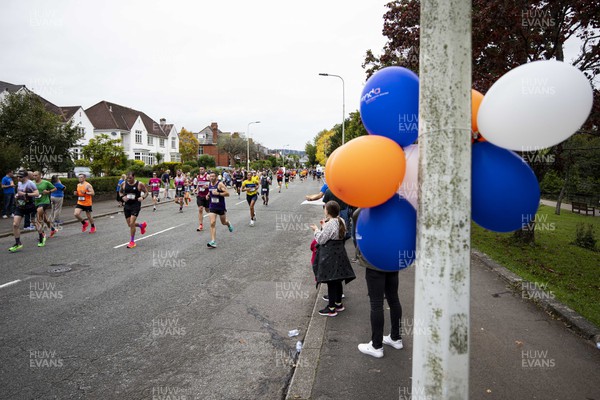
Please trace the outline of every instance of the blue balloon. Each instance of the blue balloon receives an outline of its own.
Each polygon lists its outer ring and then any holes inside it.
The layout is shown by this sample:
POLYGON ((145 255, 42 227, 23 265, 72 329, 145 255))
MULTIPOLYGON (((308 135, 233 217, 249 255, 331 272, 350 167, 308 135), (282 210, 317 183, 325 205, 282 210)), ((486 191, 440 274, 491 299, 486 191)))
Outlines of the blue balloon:
POLYGON ((535 175, 527 163, 514 152, 494 145, 488 142, 473 143, 472 150, 472 219, 479 225, 486 229, 497 232, 509 232, 521 229, 534 219, 540 202, 540 189, 535 175))
POLYGON ((381 205, 370 208, 361 209, 357 222, 356 233, 357 245, 364 258, 377 269, 384 271, 397 271, 407 267, 413 262, 416 256, 416 211, 410 203, 399 195, 395 195, 389 200, 381 205))
POLYGON ((360 113, 362 121, 367 131, 371 134, 385 136, 395 141, 402 147, 410 145, 416 140, 418 133, 419 80, 417 75, 408 69, 396 66, 384 68, 374 73, 367 81, 361 95, 360 104, 360 113))

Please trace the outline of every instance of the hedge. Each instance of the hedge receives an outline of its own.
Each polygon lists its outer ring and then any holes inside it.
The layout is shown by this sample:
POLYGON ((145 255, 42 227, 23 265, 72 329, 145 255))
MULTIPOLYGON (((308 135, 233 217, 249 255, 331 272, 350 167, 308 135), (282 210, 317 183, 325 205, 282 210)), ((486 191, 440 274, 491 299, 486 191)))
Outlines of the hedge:
MULTIPOLYGON (((87 182, 91 184, 94 189, 95 195, 96 196, 103 193, 115 193, 117 184, 120 178, 119 176, 109 176, 107 177, 91 177, 86 179, 87 182)), ((61 178, 60 180, 62 184, 66 186, 65 193, 65 199, 73 199, 76 197, 73 193, 76 189, 77 185, 79 182, 77 178, 61 178)))

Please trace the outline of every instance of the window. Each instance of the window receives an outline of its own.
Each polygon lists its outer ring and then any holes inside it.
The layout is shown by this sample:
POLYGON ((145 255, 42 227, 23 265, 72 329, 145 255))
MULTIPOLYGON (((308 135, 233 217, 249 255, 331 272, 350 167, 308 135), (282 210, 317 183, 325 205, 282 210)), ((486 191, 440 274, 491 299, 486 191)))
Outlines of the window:
POLYGON ((149 146, 153 146, 153 137, 149 135, 147 139, 147 143, 149 146))
POLYGON ((135 133, 135 143, 138 144, 142 144, 142 131, 140 130, 136 130, 135 133))
POLYGON ((199 146, 198 153, 198 155, 203 155, 204 153, 204 148, 203 146, 199 146))
POLYGON ((85 128, 83 127, 77 127, 77 133, 83 137, 85 134, 85 128))
POLYGON ((161 138, 159 142, 160 146, 160 147, 164 148, 165 146, 165 139, 163 138, 161 138))
POLYGON ((175 149, 176 147, 176 137, 172 137, 171 144, 172 149, 175 149))
POLYGON ((142 153, 136 152, 134 154, 134 159, 137 160, 141 160, 141 154, 142 153))
POLYGON ((72 156, 73 160, 79 160, 79 159, 83 158, 82 151, 82 149, 80 148, 73 148, 72 151, 72 156))

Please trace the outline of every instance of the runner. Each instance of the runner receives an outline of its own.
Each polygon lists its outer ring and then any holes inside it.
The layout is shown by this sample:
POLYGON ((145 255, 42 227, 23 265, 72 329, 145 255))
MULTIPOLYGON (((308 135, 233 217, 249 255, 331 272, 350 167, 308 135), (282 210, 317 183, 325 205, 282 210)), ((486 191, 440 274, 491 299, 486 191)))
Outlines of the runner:
POLYGON ((286 189, 288 189, 288 185, 290 180, 290 171, 288 170, 286 170, 284 176, 285 181, 285 185, 286 189))
POLYGON ((243 174, 240 170, 236 170, 233 175, 235 187, 236 191, 239 199, 241 191, 241 186, 244 179, 243 180, 244 176, 243 174))
POLYGON ((122 207, 123 205, 121 198, 119 194, 121 185, 126 179, 126 174, 122 174, 121 177, 117 183, 116 190, 116 198, 118 203, 118 207, 122 207))
POLYGON ((151 190, 153 203, 153 213, 154 211, 155 213, 156 209, 157 202, 161 202, 159 197, 161 181, 157 176, 157 172, 153 172, 153 176, 149 181, 149 185, 151 190))
POLYGON ((222 224, 227 225, 230 232, 234 230, 233 226, 227 219, 225 197, 229 197, 229 193, 226 188, 226 187, 222 182, 218 181, 215 172, 210 172, 210 182, 208 189, 209 195, 205 196, 209 201, 209 215, 210 223, 211 241, 206 244, 210 248, 217 248, 216 239, 216 220, 218 215, 222 224))
POLYGON ((35 199, 34 203, 36 207, 36 220, 35 224, 39 235, 38 247, 44 247, 46 242, 46 235, 44 231, 44 223, 50 228, 50 237, 53 237, 57 231, 49 219, 46 213, 51 207, 50 193, 51 193, 57 190, 49 181, 41 179, 41 173, 35 170, 33 174, 35 183, 39 193, 38 197, 35 199))
POLYGON ((163 198, 167 199, 171 199, 169 196, 170 183, 171 181, 170 174, 170 170, 168 169, 162 174, 161 179, 163 183, 165 194, 163 198))
POLYGON ((136 247, 135 238, 136 228, 139 227, 142 235, 146 232, 147 223, 145 222, 140 224, 136 222, 138 216, 141 209, 141 203, 148 195, 144 184, 136 180, 133 172, 128 172, 127 179, 121 186, 120 195, 124 202, 124 212, 125 218, 130 229, 131 238, 129 243, 126 247, 130 249, 136 247))
POLYGON ((175 203, 180 205, 179 206, 179 212, 182 213, 183 211, 183 200, 184 194, 185 178, 183 175, 181 170, 177 170, 175 180, 174 178, 175 192, 175 203))
POLYGON ((92 197, 95 193, 92 185, 87 182, 85 174, 79 174, 78 178, 80 183, 77 186, 77 188, 74 194, 78 199, 74 214, 75 218, 81 222, 82 226, 82 232, 85 232, 89 224, 91 224, 90 234, 96 233, 96 229, 92 215, 92 197), (86 214, 87 220, 81 217, 81 213, 83 210, 86 214), (86 221, 89 220, 89 223, 86 221))
POLYGON ((20 224, 23 217, 35 211, 34 199, 40 194, 35 184, 28 179, 28 173, 24 170, 20 170, 17 174, 18 183, 16 197, 15 196, 16 204, 14 212, 13 225, 12 224, 14 239, 15 237, 15 244, 9 248, 9 252, 15 252, 20 250, 24 247, 20 240, 20 224))
POLYGON ((269 196, 269 185, 271 184, 271 180, 268 176, 267 170, 263 171, 260 183, 261 187, 261 192, 263 203, 263 205, 268 206, 269 196))
POLYGON ((208 188, 210 181, 209 175, 205 172, 205 167, 201 166, 197 178, 195 178, 197 187, 196 190, 198 213, 199 226, 197 229, 198 232, 203 230, 203 211, 206 211, 207 215, 209 212, 209 201, 207 198, 208 192, 208 188))
POLYGON ((256 218, 254 206, 258 197, 258 187, 260 182, 257 176, 255 176, 253 171, 249 171, 247 175, 247 179, 242 183, 242 191, 246 192, 247 196, 246 199, 249 205, 250 209, 250 215, 251 219, 249 225, 252 227, 256 218))
POLYGON ((192 183, 188 175, 185 176, 184 187, 184 196, 185 206, 189 206, 189 202, 191 201, 191 189, 192 183))
POLYGON ((277 172, 276 174, 278 186, 279 188, 279 194, 281 191, 283 178, 284 176, 284 171, 283 167, 280 167, 277 172))

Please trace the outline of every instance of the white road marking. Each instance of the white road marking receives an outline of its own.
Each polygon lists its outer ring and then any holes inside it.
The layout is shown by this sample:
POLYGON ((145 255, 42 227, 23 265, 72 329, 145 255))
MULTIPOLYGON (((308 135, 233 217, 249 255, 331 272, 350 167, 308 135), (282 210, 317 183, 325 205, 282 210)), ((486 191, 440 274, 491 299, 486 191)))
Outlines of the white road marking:
MULTIPOLYGON (((136 242, 143 240, 148 238, 165 232, 176 228, 182 226, 186 224, 179 224, 179 225, 171 227, 155 233, 148 235, 146 235, 136 240, 136 242)), ((127 245, 129 242, 123 244, 115 246, 112 248, 116 249, 127 245)))
POLYGON ((22 280, 18 279, 13 281, 0 285, 0 288, 8 287, 9 286, 15 284, 19 282, 22 282, 20 281, 22 280))

